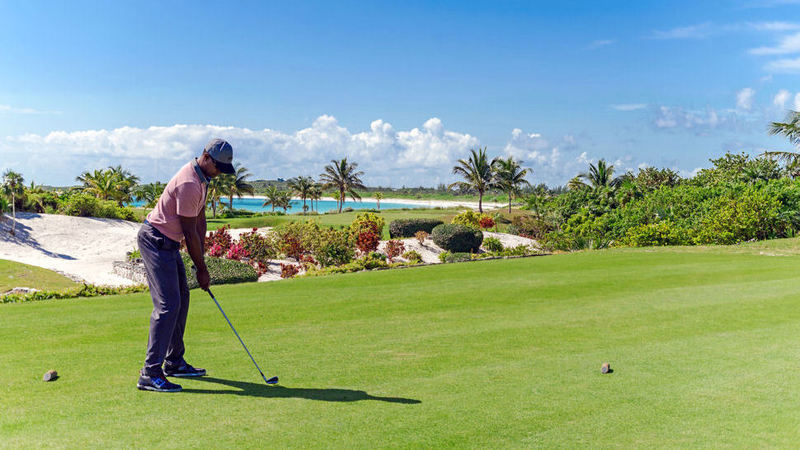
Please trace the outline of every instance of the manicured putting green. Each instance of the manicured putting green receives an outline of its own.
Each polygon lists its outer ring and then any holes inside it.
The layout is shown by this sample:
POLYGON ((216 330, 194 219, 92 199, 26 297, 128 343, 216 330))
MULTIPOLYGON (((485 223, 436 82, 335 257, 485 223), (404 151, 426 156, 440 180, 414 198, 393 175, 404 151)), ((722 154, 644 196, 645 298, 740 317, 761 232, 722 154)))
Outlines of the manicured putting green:
POLYGON ((41 290, 55 290, 77 286, 77 284, 68 278, 53 271, 34 266, 6 260, 0 260, 0 294, 16 287, 24 287, 33 288, 41 290))
POLYGON ((145 349, 150 302, 147 294, 0 305, 0 434, 3 446, 270 447, 596 447, 795 446, 800 431, 800 280, 796 240, 779 243, 724 248, 615 250, 522 259, 489 261, 215 288, 215 294, 267 375, 280 375, 281 386, 267 388, 215 307, 203 292, 194 291, 187 333, 188 361, 209 370, 208 379, 183 381, 183 394, 140 393, 134 387, 145 349), (40 380, 47 369, 59 370, 60 380, 46 384, 40 380), (600 374, 601 363, 610 362, 614 373, 600 374))

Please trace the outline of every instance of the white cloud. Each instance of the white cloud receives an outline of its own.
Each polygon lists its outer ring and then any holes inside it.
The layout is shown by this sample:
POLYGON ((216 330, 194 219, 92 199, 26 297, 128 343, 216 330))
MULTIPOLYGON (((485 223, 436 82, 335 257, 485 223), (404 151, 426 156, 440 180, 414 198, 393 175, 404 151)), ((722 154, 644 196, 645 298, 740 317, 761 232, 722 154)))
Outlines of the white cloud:
POLYGON ((765 65, 764 69, 768 71, 774 72, 791 73, 800 73, 800 57, 795 59, 781 59, 769 62, 765 65))
POLYGON ((396 130, 384 120, 374 120, 367 131, 353 133, 340 125, 333 116, 323 115, 316 119, 310 127, 291 133, 268 129, 258 130, 210 125, 179 125, 143 128, 124 127, 111 130, 55 131, 45 135, 27 134, 0 139, 0 165, 14 168, 23 172, 28 180, 49 184, 70 184, 81 171, 120 163, 141 177, 143 181, 166 180, 183 164, 198 154, 210 138, 219 137, 229 140, 234 147, 235 161, 243 163, 258 178, 292 177, 298 175, 318 175, 330 160, 346 157, 359 163, 359 168, 365 171, 365 181, 374 185, 429 185, 449 180, 453 162, 478 145, 480 140, 471 135, 447 130, 438 118, 429 119, 422 127, 408 130, 396 130))
POLYGON ((791 98, 791 94, 788 90, 782 89, 774 96, 773 101, 773 105, 781 109, 785 108, 786 102, 791 98))
POLYGON ((614 44, 617 40, 609 39, 605 39, 603 40, 596 40, 591 43, 587 48, 588 49, 594 49, 614 44))
POLYGON ((660 106, 656 111, 656 115, 652 122, 658 129, 669 129, 676 128, 691 129, 698 133, 702 133, 710 129, 714 129, 729 125, 735 121, 735 112, 729 111, 721 114, 711 107, 704 110, 687 110, 680 107, 660 106))
POLYGON ((796 33, 794 34, 788 35, 781 38, 776 46, 768 47, 760 47, 752 49, 748 52, 755 55, 769 55, 788 54, 800 52, 800 33, 796 33))
POLYGON ((655 39, 699 39, 708 37, 713 33, 712 24, 709 22, 699 24, 675 28, 668 30, 654 30, 649 37, 655 39))
POLYGON ((44 114, 61 114, 61 111, 50 111, 24 107, 23 108, 10 106, 11 105, 0 104, 0 113, 21 114, 27 115, 44 114))
POLYGON ((800 93, 797 93, 794 98, 794 102, 793 109, 795 111, 800 111, 800 93))
POLYGON ((620 111, 631 111, 640 110, 646 108, 648 104, 639 103, 634 104, 616 104, 610 105, 611 108, 620 111))
POLYGON ((779 32, 784 31, 791 31, 800 29, 800 24, 796 23, 789 22, 775 21, 770 22, 761 22, 749 23, 750 27, 758 31, 775 31, 779 32))
POLYGON ((748 87, 741 90, 737 93, 737 100, 736 104, 739 109, 747 111, 751 110, 752 108, 755 91, 751 88, 748 87))

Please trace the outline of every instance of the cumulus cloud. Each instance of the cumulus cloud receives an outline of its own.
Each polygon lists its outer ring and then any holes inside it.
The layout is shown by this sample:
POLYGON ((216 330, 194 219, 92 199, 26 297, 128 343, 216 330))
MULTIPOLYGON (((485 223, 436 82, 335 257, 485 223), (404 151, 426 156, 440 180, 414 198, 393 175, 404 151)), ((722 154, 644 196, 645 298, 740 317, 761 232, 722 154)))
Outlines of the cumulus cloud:
POLYGON ((800 58, 789 58, 787 59, 780 59, 767 63, 764 67, 764 69, 771 72, 792 73, 800 73, 800 58))
POLYGON ((782 89, 774 96, 773 101, 773 105, 779 108, 784 109, 786 105, 786 102, 790 99, 791 95, 789 91, 782 89))
POLYGON ((777 45, 760 47, 752 49, 748 52, 755 55, 773 55, 797 53, 800 52, 800 33, 797 33, 785 36, 780 39, 777 45))
POLYGON ((298 175, 318 175, 330 160, 346 157, 359 163, 368 184, 390 186, 430 184, 449 180, 452 163, 480 142, 477 138, 468 134, 447 130, 438 118, 429 119, 421 127, 408 130, 395 130, 392 125, 382 120, 373 120, 368 130, 355 133, 340 125, 334 116, 322 115, 309 127, 290 133, 270 129, 256 130, 229 126, 201 125, 179 125, 143 128, 124 127, 111 130, 55 131, 45 135, 27 134, 0 139, 0 165, 17 168, 39 183, 70 185, 81 171, 120 163, 147 181, 168 179, 178 168, 200 152, 209 139, 217 137, 229 140, 235 149, 235 160, 244 164, 258 178, 292 177, 298 175))
POLYGON ((753 89, 748 87, 741 90, 737 93, 737 108, 747 111, 751 110, 753 105, 753 100, 755 93, 753 89))

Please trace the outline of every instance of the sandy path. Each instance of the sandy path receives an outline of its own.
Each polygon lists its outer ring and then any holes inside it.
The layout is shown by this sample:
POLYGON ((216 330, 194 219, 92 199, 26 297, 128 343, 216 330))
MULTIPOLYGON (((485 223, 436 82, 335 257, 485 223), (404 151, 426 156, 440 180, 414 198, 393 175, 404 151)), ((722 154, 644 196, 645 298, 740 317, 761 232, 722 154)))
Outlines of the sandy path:
POLYGON ((124 260, 128 251, 136 248, 136 237, 140 224, 121 220, 77 217, 44 214, 18 213, 17 218, 16 236, 10 235, 11 221, 8 216, 0 224, 0 258, 46 268, 60 272, 74 279, 102 285, 131 285, 135 283, 113 273, 112 262, 124 260))

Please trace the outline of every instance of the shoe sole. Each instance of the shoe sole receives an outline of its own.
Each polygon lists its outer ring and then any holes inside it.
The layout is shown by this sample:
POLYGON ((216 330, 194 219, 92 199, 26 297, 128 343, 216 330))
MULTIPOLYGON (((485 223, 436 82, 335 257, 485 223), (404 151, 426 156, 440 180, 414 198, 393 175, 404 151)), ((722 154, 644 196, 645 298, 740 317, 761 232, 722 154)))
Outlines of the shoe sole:
POLYGON ((201 373, 191 374, 165 374, 165 376, 169 377, 186 378, 201 377, 206 375, 206 371, 201 373))
POLYGON ((152 386, 140 385, 137 384, 137 388, 140 390, 144 390, 156 392, 179 392, 183 389, 182 388, 174 389, 160 389, 152 386))

